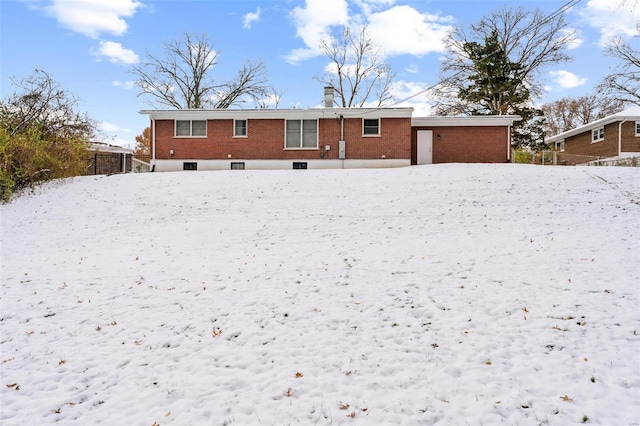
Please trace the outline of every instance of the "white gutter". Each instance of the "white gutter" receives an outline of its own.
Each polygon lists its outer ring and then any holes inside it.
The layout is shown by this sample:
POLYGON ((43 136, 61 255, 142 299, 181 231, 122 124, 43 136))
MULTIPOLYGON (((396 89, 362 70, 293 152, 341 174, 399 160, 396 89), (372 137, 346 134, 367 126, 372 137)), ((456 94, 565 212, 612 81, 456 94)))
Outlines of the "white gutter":
POLYGON ((619 121, 618 132, 618 157, 622 156, 621 155, 621 149, 622 137, 621 139, 622 131, 622 124, 626 122, 628 119, 629 118, 624 118, 620 123, 619 121))

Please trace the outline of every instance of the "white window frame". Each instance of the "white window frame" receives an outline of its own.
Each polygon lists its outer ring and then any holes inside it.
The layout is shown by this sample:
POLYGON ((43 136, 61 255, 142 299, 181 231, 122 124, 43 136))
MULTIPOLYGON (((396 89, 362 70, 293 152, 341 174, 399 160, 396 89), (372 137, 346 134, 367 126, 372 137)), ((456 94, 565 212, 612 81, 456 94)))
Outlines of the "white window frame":
POLYGON ((556 142, 556 150, 560 152, 564 152, 565 150, 565 141, 563 140, 561 141, 556 142))
POLYGON ((639 120, 635 122, 635 135, 636 137, 640 137, 640 120, 639 120))
POLYGON ((319 119, 285 119, 285 132, 284 149, 289 150, 318 150, 318 141, 319 119), (299 122, 300 126, 299 141, 300 141, 299 146, 288 146, 288 132, 289 134, 288 125, 289 122, 299 122), (304 146, 304 136, 305 132, 304 123, 307 122, 315 122, 315 146, 304 146))
POLYGON ((175 119, 174 122, 174 137, 187 138, 207 138, 207 120, 179 120, 175 119), (189 135, 178 135, 178 122, 189 122, 189 135), (204 135, 193 135, 193 122, 204 122, 204 135))
POLYGON ((604 126, 602 126, 592 130, 591 135, 591 143, 599 142, 604 140, 604 126))
POLYGON ((380 129, 381 125, 381 121, 380 118, 375 119, 371 119, 363 118, 362 121, 362 135, 365 137, 379 137, 381 133, 380 129), (376 121, 377 123, 376 130, 377 128, 377 133, 366 133, 365 129, 373 127, 371 126, 365 126, 365 121, 376 121))
POLYGON ((247 138, 248 136, 248 120, 246 119, 234 119, 233 126, 233 137, 236 138, 247 138), (238 134, 237 131, 238 129, 237 124, 240 122, 244 122, 244 134, 238 134))

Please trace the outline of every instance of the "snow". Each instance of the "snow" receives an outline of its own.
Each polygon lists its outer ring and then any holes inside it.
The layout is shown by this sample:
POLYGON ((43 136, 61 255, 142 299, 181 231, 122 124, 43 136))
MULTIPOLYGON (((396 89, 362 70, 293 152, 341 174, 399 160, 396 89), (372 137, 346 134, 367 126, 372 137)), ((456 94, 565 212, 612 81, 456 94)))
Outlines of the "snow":
POLYGON ((461 165, 451 164, 394 169, 183 172, 86 177, 42 187, 1 207, 0 422, 4 425, 45 424, 170 425, 229 424, 448 425, 566 425, 575 424, 630 425, 640 423, 640 169, 627 168, 544 167, 523 165, 461 165))

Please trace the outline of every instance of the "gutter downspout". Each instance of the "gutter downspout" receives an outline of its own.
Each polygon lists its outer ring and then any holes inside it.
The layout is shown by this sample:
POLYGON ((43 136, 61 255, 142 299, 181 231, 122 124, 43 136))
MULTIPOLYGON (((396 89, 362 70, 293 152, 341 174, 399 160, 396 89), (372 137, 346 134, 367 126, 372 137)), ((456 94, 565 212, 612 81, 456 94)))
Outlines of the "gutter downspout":
POLYGON ((155 171, 156 155, 156 136, 155 119, 151 119, 152 141, 152 151, 151 168, 151 172, 155 171))
POLYGON ((511 162, 512 138, 512 134, 511 125, 510 125, 508 126, 507 127, 507 163, 511 162))
POLYGON ((627 119, 629 118, 624 118, 620 123, 619 121, 618 136, 618 155, 619 159, 621 155, 621 146, 622 140, 621 136, 622 124, 629 120, 627 119))

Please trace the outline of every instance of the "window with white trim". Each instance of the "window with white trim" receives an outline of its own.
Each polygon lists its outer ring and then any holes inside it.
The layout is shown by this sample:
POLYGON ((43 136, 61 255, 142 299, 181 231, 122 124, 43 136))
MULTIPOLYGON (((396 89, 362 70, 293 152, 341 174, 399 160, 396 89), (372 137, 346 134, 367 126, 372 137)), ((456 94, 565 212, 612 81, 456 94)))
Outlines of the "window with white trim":
POLYGON ((234 120, 234 137, 247 137, 247 120, 245 119, 243 120, 234 120))
POLYGON ((592 132, 592 142, 596 142, 604 140, 604 127, 600 127, 596 129, 593 129, 592 132))
POLYGON ((206 137, 206 120, 175 120, 175 136, 180 137, 206 137))
POLYGON ((565 142, 564 140, 562 141, 556 142, 556 150, 560 152, 564 152, 565 150, 565 142))
POLYGON ((640 121, 636 121, 635 124, 635 136, 640 136, 640 121))
POLYGON ((380 120, 378 119, 363 119, 363 135, 366 136, 379 136, 380 134, 380 120))
POLYGON ((318 124, 317 120, 286 120, 285 148, 290 149, 309 149, 318 148, 318 124))

